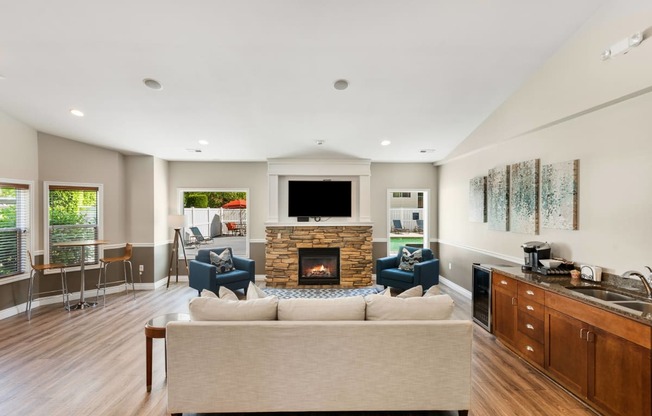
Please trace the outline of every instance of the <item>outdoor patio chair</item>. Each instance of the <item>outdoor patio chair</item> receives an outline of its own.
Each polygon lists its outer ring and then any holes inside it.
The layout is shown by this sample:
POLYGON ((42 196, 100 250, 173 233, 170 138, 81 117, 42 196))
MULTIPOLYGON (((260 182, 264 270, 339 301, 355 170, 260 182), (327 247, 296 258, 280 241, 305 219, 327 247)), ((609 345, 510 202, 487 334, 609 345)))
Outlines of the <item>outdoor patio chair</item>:
POLYGON ((416 220, 416 229, 417 233, 422 233, 423 231, 423 220, 416 220))
POLYGON ((197 227, 189 227, 189 228, 193 235, 195 239, 195 241, 199 244, 208 244, 206 243, 212 242, 212 238, 205 238, 197 227))
POLYGON ((391 231, 392 232, 397 233, 401 233, 407 231, 402 225, 401 220, 392 220, 393 224, 391 231))

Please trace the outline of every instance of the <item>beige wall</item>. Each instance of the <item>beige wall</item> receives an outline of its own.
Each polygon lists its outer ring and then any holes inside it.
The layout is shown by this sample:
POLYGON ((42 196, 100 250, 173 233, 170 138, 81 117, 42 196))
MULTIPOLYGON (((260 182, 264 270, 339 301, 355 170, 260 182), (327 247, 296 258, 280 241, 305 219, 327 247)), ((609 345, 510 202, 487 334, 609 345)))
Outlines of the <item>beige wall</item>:
POLYGON ((265 240, 265 230, 264 223, 267 217, 268 181, 267 176, 267 162, 238 163, 220 162, 169 162, 168 208, 171 213, 178 213, 181 206, 179 199, 179 189, 249 189, 248 203, 249 237, 253 240, 265 240))
POLYGON ((470 290, 469 267, 454 263, 458 261, 487 261, 487 254, 503 259, 520 261, 522 256, 521 243, 532 240, 548 241, 553 244, 553 254, 582 263, 594 264, 604 267, 609 272, 619 274, 629 269, 641 269, 652 261, 650 257, 650 239, 652 203, 652 146, 651 133, 652 85, 652 41, 648 40, 628 54, 603 62, 598 56, 602 49, 637 30, 645 29, 652 19, 650 11, 610 21, 604 12, 591 22, 518 92, 501 107, 455 152, 455 156, 440 166, 439 210, 440 240, 443 268, 451 261, 453 266, 447 277, 470 290), (469 179, 486 173, 491 168, 535 158, 543 164, 580 159, 579 188, 579 231, 541 229, 539 235, 491 231, 486 224, 468 222, 468 205, 469 179))
POLYGON ((127 216, 126 227, 127 239, 133 243, 154 243, 154 222, 153 215, 154 193, 154 158, 150 156, 126 156, 126 202, 127 216))
POLYGON ((403 163, 399 164, 393 163, 371 163, 371 218, 374 225, 373 234, 374 239, 387 239, 387 229, 388 219, 387 193, 389 189, 422 189, 429 190, 429 215, 430 225, 429 230, 430 238, 436 238, 438 226, 437 200, 438 186, 437 169, 430 163, 403 163))
MULTIPOLYGON (((125 223, 126 215, 125 158, 121 153, 114 151, 39 132, 38 137, 39 155, 38 159, 39 171, 39 180, 44 181, 71 182, 76 183, 94 183, 103 184, 103 218, 104 238, 116 244, 126 242, 125 223)), ((39 217, 39 221, 43 221, 42 207, 39 217)))

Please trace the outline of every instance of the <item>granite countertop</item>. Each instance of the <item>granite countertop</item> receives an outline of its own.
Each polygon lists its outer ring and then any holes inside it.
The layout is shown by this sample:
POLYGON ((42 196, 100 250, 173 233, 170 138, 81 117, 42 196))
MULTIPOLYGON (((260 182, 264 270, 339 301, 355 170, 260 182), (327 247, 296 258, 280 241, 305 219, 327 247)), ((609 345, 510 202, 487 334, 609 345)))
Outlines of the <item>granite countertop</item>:
POLYGON ((642 293, 629 291, 620 287, 608 285, 604 283, 583 280, 571 283, 570 276, 548 276, 533 272, 528 272, 522 271, 520 266, 491 266, 492 269, 508 276, 516 279, 550 291, 617 314, 632 319, 650 326, 652 326, 652 313, 641 312, 620 306, 612 302, 604 301, 591 296, 585 295, 566 288, 570 286, 577 287, 581 286, 590 287, 602 287, 613 292, 620 293, 635 298, 635 300, 650 303, 650 300, 646 300, 642 293))

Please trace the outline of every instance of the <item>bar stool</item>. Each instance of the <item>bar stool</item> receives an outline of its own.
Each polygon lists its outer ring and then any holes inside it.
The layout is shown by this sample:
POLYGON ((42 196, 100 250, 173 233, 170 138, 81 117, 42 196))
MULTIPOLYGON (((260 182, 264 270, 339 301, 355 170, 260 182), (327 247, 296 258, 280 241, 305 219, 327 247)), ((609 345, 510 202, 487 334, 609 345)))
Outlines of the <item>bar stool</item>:
POLYGON ((126 264, 129 264, 129 267, 133 294, 135 300, 135 286, 133 276, 133 269, 131 261, 132 253, 132 244, 127 243, 125 246, 125 250, 123 256, 113 257, 107 257, 99 259, 99 261, 101 266, 98 281, 96 298, 99 299, 99 293, 100 287, 103 287, 103 307, 106 303, 106 288, 107 284, 106 279, 107 269, 110 264, 115 263, 122 262, 124 271, 124 279, 116 282, 111 282, 111 284, 125 281, 124 282, 126 290, 128 291, 127 270, 126 264), (104 277, 104 281, 102 284, 102 275, 104 277))
MULTIPOLYGON (((69 298, 69 294, 67 286, 67 276, 64 264, 58 263, 44 264, 36 265, 34 264, 31 252, 27 251, 31 267, 26 314, 29 321, 31 318, 31 311, 34 293, 34 280, 37 274, 42 278, 46 277, 44 271, 49 270, 60 269, 61 283, 61 291, 64 305, 67 310, 70 310, 69 298)), ((47 291, 35 293, 38 295, 57 292, 59 291, 47 291)))

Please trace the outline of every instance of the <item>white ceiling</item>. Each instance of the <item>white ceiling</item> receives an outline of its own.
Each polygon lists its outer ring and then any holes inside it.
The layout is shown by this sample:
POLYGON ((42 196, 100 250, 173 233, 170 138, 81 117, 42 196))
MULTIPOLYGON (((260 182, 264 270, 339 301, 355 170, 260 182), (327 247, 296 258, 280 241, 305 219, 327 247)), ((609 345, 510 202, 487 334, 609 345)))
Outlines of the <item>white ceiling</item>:
POLYGON ((40 131, 131 153, 152 155, 167 160, 263 161, 269 158, 304 157, 350 157, 382 162, 429 162, 443 159, 580 28, 606 0, 110 0, 0 0, 0 109, 40 131), (146 88, 141 81, 150 76, 165 86, 160 92, 146 88), (351 83, 346 91, 335 90, 332 83, 341 77, 351 83), (86 117, 73 117, 68 110, 78 108, 86 117), (390 147, 379 146, 382 139, 392 140, 390 147), (200 139, 209 141, 207 146, 198 145, 200 139), (423 149, 436 149, 429 153, 419 153, 423 149), (200 154, 185 149, 202 149, 200 154))

